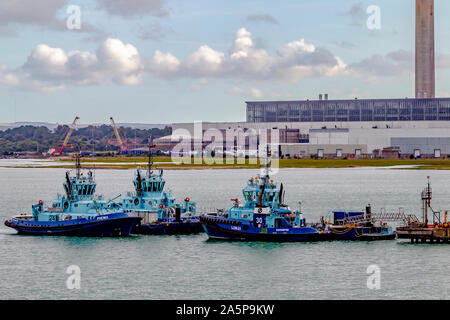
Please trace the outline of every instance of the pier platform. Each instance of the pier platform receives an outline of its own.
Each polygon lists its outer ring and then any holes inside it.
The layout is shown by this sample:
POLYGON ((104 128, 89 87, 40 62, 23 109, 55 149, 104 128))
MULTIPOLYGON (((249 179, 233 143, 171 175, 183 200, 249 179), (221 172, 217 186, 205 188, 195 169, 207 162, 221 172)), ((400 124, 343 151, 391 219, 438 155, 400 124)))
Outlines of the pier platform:
POLYGON ((439 225, 435 226, 431 225, 425 226, 413 226, 409 225, 411 226, 398 227, 396 231, 398 239, 410 239, 412 243, 423 243, 427 242, 432 243, 446 243, 450 242, 450 229, 448 225, 446 227, 439 225))

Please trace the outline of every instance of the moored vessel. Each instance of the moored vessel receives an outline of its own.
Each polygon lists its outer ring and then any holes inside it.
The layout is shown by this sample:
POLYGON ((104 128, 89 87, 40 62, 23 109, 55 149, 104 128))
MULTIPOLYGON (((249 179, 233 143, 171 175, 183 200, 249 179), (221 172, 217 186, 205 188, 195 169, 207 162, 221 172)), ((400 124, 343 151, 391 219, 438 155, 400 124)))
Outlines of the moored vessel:
POLYGON ((356 240, 365 241, 388 240, 392 240, 396 238, 396 233, 386 222, 378 221, 372 217, 370 204, 368 205, 365 212, 361 211, 351 211, 341 210, 332 212, 332 219, 324 223, 326 231, 329 231, 329 240, 356 240))
POLYGON ((203 232, 203 229, 200 223, 199 218, 196 214, 196 203, 191 201, 189 197, 185 198, 182 204, 176 202, 176 200, 171 191, 164 189, 165 185, 165 181, 163 177, 163 169, 153 170, 152 150, 155 146, 150 145, 149 150, 148 168, 145 174, 139 167, 136 171, 133 182, 135 190, 134 192, 128 192, 127 196, 123 198, 122 205, 125 212, 136 214, 143 219, 133 228, 132 233, 139 234, 153 235, 172 234, 189 234, 203 232))
POLYGON ((38 235, 91 236, 89 237, 118 236, 126 236, 130 235, 132 228, 142 219, 135 214, 126 213, 122 210, 121 206, 111 200, 107 201, 101 196, 95 196, 96 184, 92 171, 88 171, 87 176, 81 172, 80 155, 76 154, 76 176, 71 176, 68 170, 66 173, 66 179, 63 184, 65 195, 58 194, 56 199, 52 201, 51 206, 46 207, 44 202, 40 200, 37 204, 33 205, 31 214, 20 214, 6 221, 5 225, 18 231, 19 234, 38 235))
POLYGON ((283 183, 279 187, 269 175, 270 159, 271 155, 268 148, 265 162, 264 173, 248 180, 247 184, 243 189, 244 202, 242 205, 238 199, 231 199, 234 205, 225 212, 200 215, 200 219, 204 228, 210 239, 281 242, 290 241, 294 242, 299 241, 316 241, 327 236, 327 232, 318 230, 308 225, 300 210, 292 210, 284 202, 284 196, 283 183))

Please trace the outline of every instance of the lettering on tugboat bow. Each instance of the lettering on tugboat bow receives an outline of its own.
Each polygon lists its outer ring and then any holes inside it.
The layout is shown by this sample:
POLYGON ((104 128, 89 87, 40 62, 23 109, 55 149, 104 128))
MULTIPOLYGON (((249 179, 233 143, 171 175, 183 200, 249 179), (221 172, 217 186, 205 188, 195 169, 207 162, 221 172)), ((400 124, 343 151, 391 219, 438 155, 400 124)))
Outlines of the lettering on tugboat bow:
POLYGON ((198 315, 202 316, 206 319, 210 314, 225 315, 272 315, 274 311, 275 305, 264 305, 240 304, 220 305, 220 308, 215 309, 210 306, 191 306, 184 304, 182 306, 178 306, 176 312, 177 315, 198 315))

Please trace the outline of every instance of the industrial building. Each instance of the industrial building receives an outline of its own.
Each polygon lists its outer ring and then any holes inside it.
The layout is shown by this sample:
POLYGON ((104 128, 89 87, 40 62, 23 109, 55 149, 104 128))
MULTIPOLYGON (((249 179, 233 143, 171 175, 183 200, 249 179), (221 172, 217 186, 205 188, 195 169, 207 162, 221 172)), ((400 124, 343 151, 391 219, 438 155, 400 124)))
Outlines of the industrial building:
POLYGON ((429 121, 450 120, 450 98, 426 99, 364 99, 342 100, 322 100, 321 96, 318 100, 290 101, 270 101, 246 102, 247 106, 247 122, 251 123, 260 122, 354 122, 399 121, 429 121))
MULTIPOLYGON (((280 153, 285 156, 304 157, 390 157, 443 157, 450 156, 450 98, 435 98, 434 0, 416 0, 416 31, 415 76, 416 94, 415 98, 388 99, 359 99, 341 100, 329 99, 328 94, 321 94, 317 100, 280 101, 246 101, 246 122, 230 122, 202 123, 202 132, 211 129, 223 131, 241 129, 248 133, 252 129, 279 130, 280 153)), ((172 125, 173 131, 183 129, 194 136, 194 123, 172 125)), ((168 136, 155 142, 171 148, 177 142, 171 141, 168 136)))

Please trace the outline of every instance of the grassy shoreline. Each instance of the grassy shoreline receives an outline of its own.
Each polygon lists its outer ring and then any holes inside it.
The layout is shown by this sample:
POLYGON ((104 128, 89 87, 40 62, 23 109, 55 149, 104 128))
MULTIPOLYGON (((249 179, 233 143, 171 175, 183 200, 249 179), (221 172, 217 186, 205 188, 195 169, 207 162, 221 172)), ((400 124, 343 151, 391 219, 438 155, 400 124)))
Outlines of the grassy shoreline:
MULTIPOLYGON (((413 166, 402 169, 408 169, 421 170, 425 169, 430 170, 450 170, 450 159, 279 159, 279 168, 344 168, 367 167, 380 167, 413 166)), ((227 164, 226 159, 221 163, 207 164, 204 160, 200 163, 180 163, 182 159, 175 159, 179 163, 174 163, 170 157, 156 157, 152 160, 156 163, 155 167, 172 170, 189 169, 242 169, 259 168, 259 163, 249 163, 249 159, 239 159, 232 164, 227 164)), ((108 158, 98 157, 96 158, 86 158, 82 159, 82 165, 86 168, 107 169, 133 169, 139 166, 145 168, 148 159, 144 157, 124 157, 108 158)), ((62 158, 57 160, 57 163, 44 166, 35 165, 7 166, 13 168, 73 168, 73 160, 70 158, 62 158)))

